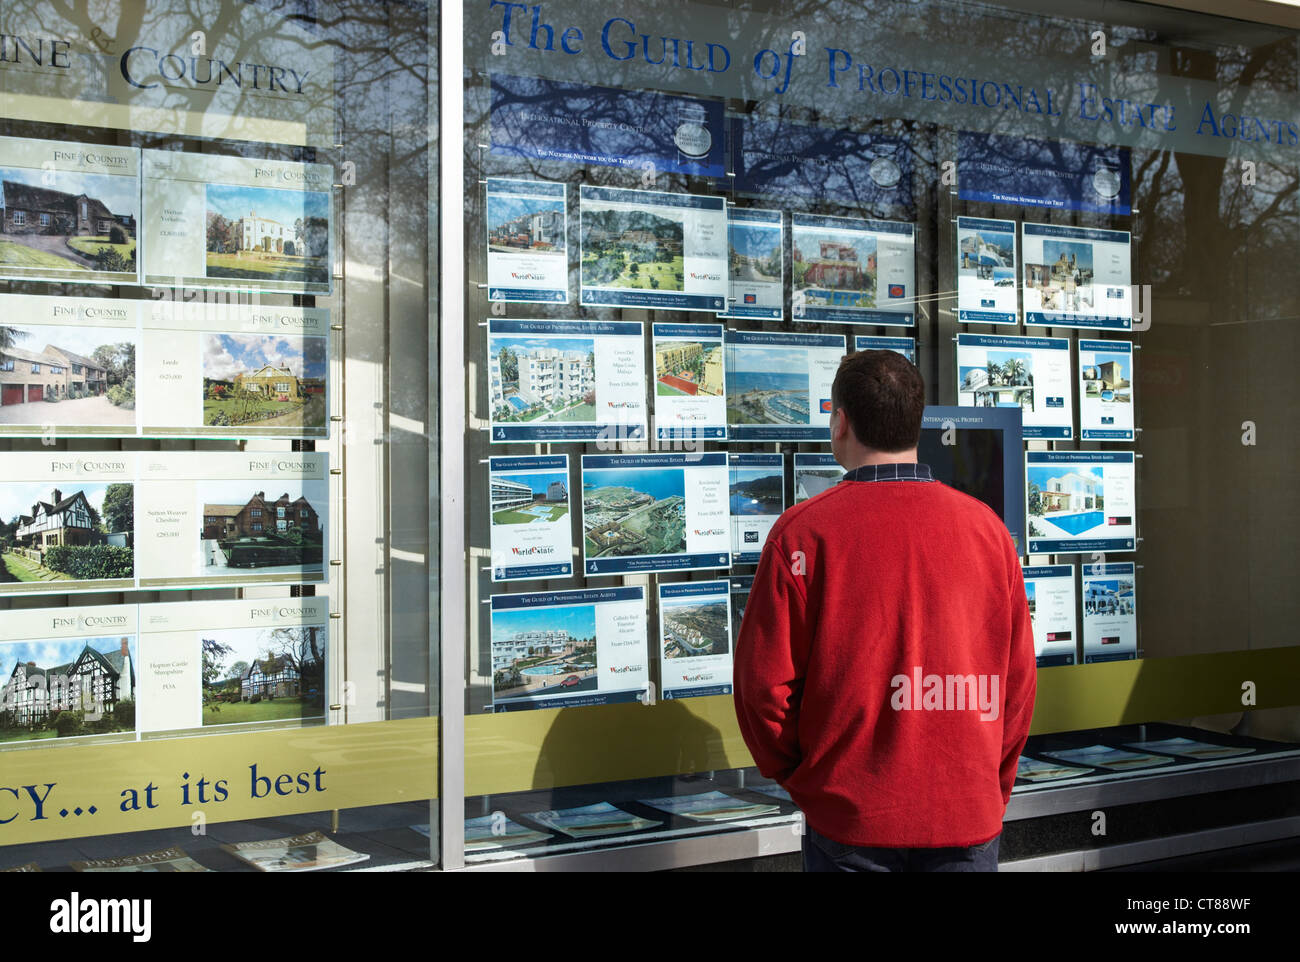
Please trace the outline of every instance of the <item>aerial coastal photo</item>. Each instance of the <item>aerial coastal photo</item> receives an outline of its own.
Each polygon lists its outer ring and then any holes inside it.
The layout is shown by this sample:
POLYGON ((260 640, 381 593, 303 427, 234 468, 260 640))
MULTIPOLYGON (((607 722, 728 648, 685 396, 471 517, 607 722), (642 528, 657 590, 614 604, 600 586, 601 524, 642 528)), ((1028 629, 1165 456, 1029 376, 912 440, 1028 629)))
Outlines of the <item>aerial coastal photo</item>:
POLYGON ((771 424, 806 425, 810 423, 809 398, 808 349, 795 346, 769 347, 737 344, 729 347, 731 354, 728 376, 727 414, 729 424, 771 424))
POLYGON ((584 557, 588 559, 623 556, 654 556, 686 553, 685 504, 684 472, 679 468, 661 469, 601 469, 583 471, 583 494, 584 557))
POLYGON ((706 600, 687 598, 678 603, 662 602, 663 657, 673 659, 729 654, 731 649, 728 628, 728 596, 720 595, 706 600))

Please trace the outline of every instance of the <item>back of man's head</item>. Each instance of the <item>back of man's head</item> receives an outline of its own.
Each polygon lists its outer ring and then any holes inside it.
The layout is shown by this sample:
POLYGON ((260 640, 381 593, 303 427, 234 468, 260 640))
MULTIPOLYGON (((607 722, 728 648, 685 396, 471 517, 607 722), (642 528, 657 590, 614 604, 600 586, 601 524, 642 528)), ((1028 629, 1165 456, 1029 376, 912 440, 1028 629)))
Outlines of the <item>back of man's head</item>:
POLYGON ((832 387, 833 408, 843 408, 854 435, 863 446, 881 452, 899 452, 915 448, 919 440, 925 401, 925 384, 917 367, 900 354, 889 350, 869 350, 848 354, 842 360, 832 387))

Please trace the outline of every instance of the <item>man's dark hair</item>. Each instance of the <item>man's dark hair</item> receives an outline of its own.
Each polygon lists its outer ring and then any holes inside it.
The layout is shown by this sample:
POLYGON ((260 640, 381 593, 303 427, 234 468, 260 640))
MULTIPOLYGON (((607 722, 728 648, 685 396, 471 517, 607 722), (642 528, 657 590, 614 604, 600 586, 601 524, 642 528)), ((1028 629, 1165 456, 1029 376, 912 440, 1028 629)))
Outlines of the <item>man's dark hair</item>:
POLYGON ((868 350, 848 354, 842 360, 832 386, 832 403, 834 408, 843 408, 854 435, 864 446, 883 452, 897 452, 915 447, 919 440, 925 401, 925 385, 918 368, 900 354, 890 350, 868 350))

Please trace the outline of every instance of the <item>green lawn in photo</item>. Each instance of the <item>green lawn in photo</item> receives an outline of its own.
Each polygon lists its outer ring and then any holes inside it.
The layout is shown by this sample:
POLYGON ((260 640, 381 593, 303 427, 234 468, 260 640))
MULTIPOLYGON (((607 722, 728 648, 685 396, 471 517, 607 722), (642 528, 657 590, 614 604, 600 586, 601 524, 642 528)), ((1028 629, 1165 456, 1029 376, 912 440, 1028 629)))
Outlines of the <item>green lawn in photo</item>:
POLYGON ((52 571, 27 558, 11 553, 3 555, 3 563, 12 580, 23 582, 65 581, 74 580, 68 575, 52 571))
POLYGON ((548 514, 541 516, 522 513, 514 509, 505 509, 492 514, 492 524, 513 524, 554 522, 565 516, 568 511, 568 504, 551 506, 548 514))
POLYGON ((596 412, 594 404, 580 403, 558 412, 550 414, 541 419, 550 422, 592 422, 595 418, 596 412))
POLYGON ((274 699, 263 699, 257 703, 246 701, 234 703, 215 703, 203 706, 202 725, 213 725, 258 722, 274 720, 297 719, 320 716, 323 712, 323 705, 313 704, 301 697, 279 697, 274 699))
POLYGON ((44 268, 62 270, 89 270, 85 266, 69 258, 65 258, 55 254, 35 249, 7 240, 0 240, 0 265, 13 268, 44 268))
POLYGON ((115 244, 110 242, 107 237, 90 237, 83 236, 70 238, 68 242, 70 247, 92 258, 96 255, 100 248, 107 247, 121 255, 124 259, 129 260, 135 256, 136 246, 134 242, 123 244, 115 244))
POLYGON ((631 271, 633 263, 627 251, 607 250, 605 256, 622 256, 622 266, 620 274, 611 280, 604 280, 601 272, 596 271, 596 264, 602 259, 595 251, 588 251, 583 255, 583 285, 601 288, 625 288, 679 292, 684 290, 684 257, 676 254, 671 261, 636 262, 637 271, 634 275, 631 271))
POLYGON ((329 279, 328 271, 322 258, 310 259, 277 255, 249 256, 240 257, 235 253, 223 254, 208 251, 206 257, 206 276, 210 278, 227 278, 309 283, 327 283, 329 279))
POLYGON ((325 423, 325 401, 322 395, 313 395, 305 402, 292 401, 284 402, 273 399, 259 399, 246 404, 238 400, 204 399, 204 425, 274 424, 281 426, 323 427, 325 423), (226 415, 224 421, 217 417, 222 414, 226 415))
POLYGON ((57 738, 57 731, 53 729, 31 732, 19 729, 19 730, 0 731, 0 743, 37 740, 57 738))
POLYGON ((660 381, 656 381, 656 396, 689 396, 685 392, 670 386, 660 381))

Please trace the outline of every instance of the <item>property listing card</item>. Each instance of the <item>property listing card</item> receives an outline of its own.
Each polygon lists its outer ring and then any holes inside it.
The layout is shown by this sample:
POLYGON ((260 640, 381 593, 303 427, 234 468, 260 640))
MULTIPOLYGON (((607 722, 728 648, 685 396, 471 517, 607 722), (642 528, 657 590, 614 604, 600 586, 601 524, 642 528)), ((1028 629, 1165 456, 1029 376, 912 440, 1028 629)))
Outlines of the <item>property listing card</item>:
POLYGON ((333 169, 327 165, 145 149, 142 163, 143 229, 146 236, 143 283, 149 285, 313 294, 329 294, 332 288, 333 242, 333 169))
POLYGON ((324 581, 329 514, 328 455, 321 453, 232 452, 167 452, 140 455, 135 528, 140 588, 290 584, 324 581))
POLYGON ((329 311, 317 308, 164 300, 144 305, 140 360, 136 375, 144 432, 148 436, 249 438, 260 437, 319 439, 328 438, 329 311))
POLYGON ((1057 452, 1029 451, 1026 455, 1026 501, 1029 526, 1028 553, 1082 553, 1135 550, 1136 545, 1136 510, 1134 456, 1132 452, 1068 451, 1057 452))
POLYGON ((731 585, 725 580, 701 582, 682 582, 659 585, 659 651, 663 697, 667 699, 732 693, 732 653, 729 594, 731 585))
POLYGON ((48 452, 5 452, 0 487, 0 596, 97 591, 129 590, 136 586, 134 501, 136 454, 117 452, 48 452))
POLYGON ((1019 321, 1017 289, 1016 222, 972 217, 957 217, 957 277, 958 321, 968 323, 1015 324, 1019 321))
POLYGON ((491 596, 491 646, 494 712, 545 708, 558 708, 642 700, 648 688, 647 621, 645 592, 642 586, 491 596))
POLYGON ((782 213, 778 211, 728 207, 729 290, 726 311, 721 316, 731 318, 781 319, 784 314, 784 242, 782 213))
POLYGON ((721 324, 657 324, 652 324, 654 363, 655 423, 657 439, 724 439, 726 435, 726 394, 724 332, 721 324))
POLYGON ((138 231, 140 208, 140 152, 134 148, 0 136, 0 278, 75 283, 109 283, 133 285, 139 283, 138 231))
POLYGON ((915 225, 908 223, 796 213, 792 215, 792 315, 796 321, 915 326, 915 225))
POLYGON ((538 442, 643 439, 647 429, 643 326, 640 322, 514 320, 491 319, 488 323, 489 398, 492 442, 534 441, 538 442))
POLYGON ((726 309, 728 290, 728 237, 725 199, 721 197, 585 186, 580 187, 581 302, 585 307, 598 305, 721 312, 726 309))
POLYGON ((854 351, 877 350, 891 350, 902 355, 915 365, 917 361, 915 337, 893 337, 856 335, 854 339, 854 351))
POLYGON ((0 436, 60 438, 70 436, 137 436, 139 409, 134 393, 140 300, 4 294, 0 296, 0 311, 8 337, 0 341, 0 436))
POLYGON ((727 568, 730 563, 730 523, 727 494, 728 480, 727 455, 721 452, 677 454, 582 455, 583 519, 583 557, 585 574, 592 575, 715 568, 727 568))
POLYGON ((487 178, 487 249, 488 295, 490 301, 568 303, 567 209, 564 184, 540 181, 487 178))
POLYGON ((1133 343, 1129 341, 1091 340, 1079 339, 1080 415, 1081 436, 1083 440, 1114 441, 1133 441, 1135 437, 1133 399, 1133 343))
POLYGON ((1025 223, 1022 227, 1022 244, 1024 268, 1024 308, 1026 325, 1128 330, 1132 328, 1133 309, 1131 283, 1131 236, 1128 232, 1058 225, 1025 223))
POLYGON ((958 403, 962 406, 1019 408, 1022 412, 1023 438, 1066 440, 1073 438, 1073 404, 1070 341, 1066 338, 1027 337, 962 333, 957 336, 958 403))
POLYGON ((490 477, 492 581, 566 577, 573 573, 572 519, 569 486, 569 463, 567 454, 550 456, 496 457, 488 459, 490 477))
POLYGON ((6 610, 0 622, 0 750, 40 740, 47 744, 78 743, 94 735, 97 740, 133 740, 136 735, 141 704, 137 606, 94 605, 81 607, 6 610))
POLYGON ((801 334, 770 332, 748 332, 726 331, 727 403, 728 440, 761 441, 829 441, 832 384, 847 343, 842 335, 801 334))
POLYGON ((837 483, 844 477, 844 471, 832 454, 816 453, 801 453, 795 452, 793 466, 794 503, 797 504, 823 492, 837 483))
POLYGON ((736 564, 758 563, 768 533, 784 509, 784 460, 782 454, 730 454, 728 460, 730 475, 729 499, 732 534, 732 562, 736 564))
POLYGON ((1083 606, 1084 663, 1130 660, 1137 658, 1137 621, 1135 583, 1135 563, 1129 562, 1084 565, 1082 578, 1083 606))
POLYGON ((141 698, 137 712, 141 733, 187 730, 224 730, 286 727, 325 720, 330 601, 324 596, 151 604, 140 607, 140 651, 137 669, 141 698))
POLYGON ((1037 666, 1044 667, 1076 664, 1078 637, 1075 604, 1075 566, 1071 565, 1023 566, 1023 576, 1033 629, 1037 666))

